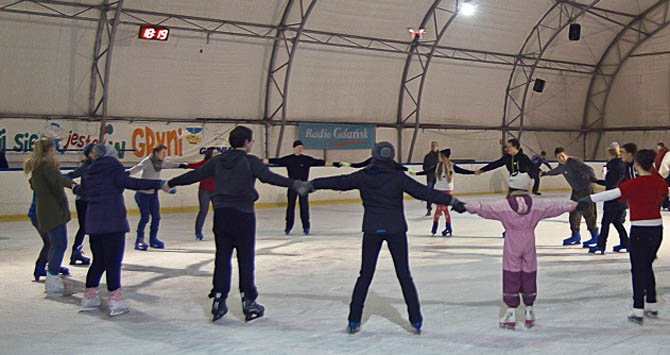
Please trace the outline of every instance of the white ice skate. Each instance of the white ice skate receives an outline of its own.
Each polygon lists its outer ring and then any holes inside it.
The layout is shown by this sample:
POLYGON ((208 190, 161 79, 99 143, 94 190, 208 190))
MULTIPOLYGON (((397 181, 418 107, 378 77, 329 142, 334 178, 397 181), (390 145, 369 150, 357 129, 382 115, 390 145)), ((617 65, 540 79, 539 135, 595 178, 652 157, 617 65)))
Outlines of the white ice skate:
POLYGON ((644 315, 649 318, 658 318, 658 311, 657 304, 655 303, 646 303, 644 311, 644 315))
POLYGON ((532 306, 526 308, 525 313, 525 325, 528 329, 529 328, 533 327, 535 324, 535 316, 534 311, 532 306))
POLYGON ((515 309, 509 307, 505 314, 500 320, 499 324, 501 328, 510 329, 515 329, 516 324, 516 320, 515 309))
POLYGON ((63 281, 58 275, 53 275, 47 272, 47 277, 45 282, 45 286, 46 292, 48 296, 62 296, 64 292, 65 288, 63 281))
POLYGON ((639 324, 639 325, 643 325, 644 317, 644 311, 645 310, 641 309, 634 308, 629 315, 628 318, 629 321, 639 324))
POLYGON ((125 300, 116 301, 111 299, 110 298, 109 307, 109 315, 113 317, 116 316, 129 312, 129 302, 125 300))
POLYGON ((84 312, 96 310, 101 307, 101 302, 100 298, 97 294, 93 299, 90 299, 84 296, 82 299, 80 312, 84 312))

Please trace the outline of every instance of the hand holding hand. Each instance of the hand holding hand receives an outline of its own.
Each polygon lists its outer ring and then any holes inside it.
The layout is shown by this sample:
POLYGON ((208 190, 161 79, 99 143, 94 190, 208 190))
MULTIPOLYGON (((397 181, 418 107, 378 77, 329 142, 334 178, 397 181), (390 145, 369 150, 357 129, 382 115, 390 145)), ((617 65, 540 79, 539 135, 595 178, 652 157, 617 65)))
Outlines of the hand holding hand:
POLYGON ((347 162, 340 162, 340 167, 350 167, 351 165, 351 163, 347 162))
POLYGON ((463 213, 467 211, 465 204, 465 203, 461 202, 463 201, 457 200, 457 202, 452 205, 452 211, 454 211, 458 213, 463 213))
POLYGON ((263 163, 266 165, 270 164, 269 163, 269 159, 263 159, 263 163))
POLYGON ((578 203, 577 207, 574 209, 577 211, 584 211, 593 203, 591 200, 590 196, 586 197, 585 197, 579 200, 578 203))
POLYGON ((179 168, 184 169, 188 169, 188 165, 184 163, 180 163, 182 164, 179 164, 179 168))
POLYGON ((305 182, 300 180, 296 180, 293 184, 291 188, 295 191, 301 196, 304 196, 314 191, 314 188, 311 182, 305 182))
POLYGON ((412 176, 417 176, 417 172, 413 170, 409 169, 408 168, 408 173, 412 176))
POLYGON ((162 180, 161 183, 160 189, 161 189, 166 192, 169 192, 170 188, 166 180, 162 180))
POLYGON ((481 175, 482 171, 479 169, 475 171, 475 175, 477 176, 481 175))

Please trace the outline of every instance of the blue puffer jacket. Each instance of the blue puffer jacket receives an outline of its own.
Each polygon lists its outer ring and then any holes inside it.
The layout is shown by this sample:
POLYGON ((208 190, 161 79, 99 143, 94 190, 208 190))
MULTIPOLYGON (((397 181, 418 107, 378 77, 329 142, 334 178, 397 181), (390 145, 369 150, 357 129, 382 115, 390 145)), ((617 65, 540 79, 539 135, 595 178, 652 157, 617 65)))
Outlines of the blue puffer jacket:
POLYGON ((113 157, 103 157, 94 160, 85 173, 82 183, 74 189, 75 194, 82 196, 88 203, 85 224, 85 230, 86 234, 92 235, 125 232, 129 232, 129 227, 126 216, 126 210, 123 195, 124 189, 139 190, 160 189, 163 181, 131 178, 119 161, 113 157))

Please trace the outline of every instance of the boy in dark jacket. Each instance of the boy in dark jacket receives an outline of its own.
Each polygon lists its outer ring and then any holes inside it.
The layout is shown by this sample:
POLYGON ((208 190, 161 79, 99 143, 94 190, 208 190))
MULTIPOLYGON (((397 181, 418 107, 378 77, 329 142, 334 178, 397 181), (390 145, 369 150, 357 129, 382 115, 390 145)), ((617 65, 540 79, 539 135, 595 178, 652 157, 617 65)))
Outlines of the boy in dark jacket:
POLYGON ((87 202, 87 210, 84 230, 89 236, 90 243, 93 259, 86 278, 86 291, 81 303, 81 311, 89 311, 97 309, 102 305, 97 293, 102 274, 106 273, 107 286, 110 299, 109 304, 110 316, 120 315, 129 311, 129 303, 121 298, 121 267, 125 246, 125 236, 129 230, 123 193, 124 189, 141 190, 166 188, 165 181, 140 179, 131 178, 121 163, 117 159, 115 150, 111 145, 98 144, 93 149, 92 156, 95 158, 86 172, 82 181, 82 185, 75 187, 74 191, 78 196, 82 196, 87 202))
MULTIPOLYGON (((623 224, 625 222, 627 205, 625 202, 620 202, 617 200, 605 201, 603 207, 604 213, 601 222, 601 229, 597 245, 589 248, 589 253, 599 253, 604 254, 609 231, 609 225, 612 224, 619 233, 620 244, 612 248, 614 252, 621 252, 624 248, 627 252, 629 245, 629 240, 627 232, 623 224)), ((608 147, 608 154, 611 156, 606 165, 606 175, 605 180, 597 180, 598 185, 605 186, 606 190, 610 190, 614 189, 620 184, 626 181, 626 168, 625 164, 621 158, 618 143, 614 142, 608 147)))
POLYGON ((232 148, 213 158, 197 169, 184 174, 169 181, 168 186, 189 185, 211 177, 215 179, 215 191, 211 194, 214 207, 214 230, 216 246, 215 266, 212 289, 209 296, 214 299, 212 307, 213 321, 220 319, 227 313, 226 299, 230 290, 231 282, 231 259, 233 250, 236 250, 240 276, 239 280, 244 314, 247 321, 263 316, 265 308, 256 302, 258 295, 254 280, 255 234, 255 220, 254 203, 260 197, 254 187, 257 178, 264 182, 277 186, 292 187, 301 195, 307 193, 307 183, 301 182, 272 173, 258 157, 249 154, 253 143, 252 132, 248 127, 238 126, 230 132, 229 139, 232 148))
POLYGON ((348 331, 353 334, 360 329, 363 307, 369 286, 373 277, 379 252, 383 242, 386 241, 393 259, 397 276, 400 282, 412 326, 419 332, 422 324, 418 295, 409 270, 407 240, 407 225, 404 213, 403 194, 407 193, 418 199, 444 205, 450 205, 460 213, 465 212, 465 206, 457 199, 429 188, 416 182, 405 174, 401 166, 394 161, 394 148, 389 142, 381 142, 374 147, 372 163, 367 168, 348 175, 316 179, 312 181, 313 189, 329 189, 342 191, 359 189, 364 208, 363 228, 362 263, 359 277, 354 290, 350 307, 348 331))
POLYGON ((499 159, 477 170, 474 174, 479 175, 484 172, 494 170, 500 167, 505 166, 511 176, 520 172, 526 172, 533 178, 537 177, 533 164, 528 156, 525 154, 520 146, 519 140, 515 139, 510 139, 507 144, 506 149, 506 153, 499 159))

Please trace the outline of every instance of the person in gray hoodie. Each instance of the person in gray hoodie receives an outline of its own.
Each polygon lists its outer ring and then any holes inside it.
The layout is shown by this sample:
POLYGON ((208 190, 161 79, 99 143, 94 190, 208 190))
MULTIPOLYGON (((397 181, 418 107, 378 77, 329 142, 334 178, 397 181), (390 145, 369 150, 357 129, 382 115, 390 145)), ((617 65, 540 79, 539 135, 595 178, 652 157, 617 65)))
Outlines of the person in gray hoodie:
POLYGON ((307 183, 285 177, 271 172, 258 157, 248 154, 251 150, 253 142, 251 129, 243 126, 238 126, 230 132, 229 139, 232 149, 210 159, 202 166, 168 181, 169 187, 188 185, 213 177, 215 181, 215 191, 211 194, 214 207, 214 230, 216 249, 213 285, 209 297, 214 299, 212 307, 213 322, 226 315, 228 309, 225 302, 231 287, 231 259, 233 250, 236 250, 239 269, 239 287, 242 294, 242 307, 247 321, 260 317, 264 314, 264 307, 256 302, 258 295, 254 280, 255 236, 256 225, 254 205, 259 196, 255 188, 256 179, 277 186, 290 187, 302 195, 308 194, 307 183))
MULTIPOLYGON (((582 198, 590 195, 595 192, 593 184, 598 181, 592 168, 577 158, 569 157, 565 149, 558 146, 555 150, 555 155, 559 163, 557 167, 546 172, 540 172, 540 176, 553 176, 562 174, 572 189, 571 198, 572 201, 578 201, 582 198)), ((576 245, 581 242, 580 227, 582 215, 587 223, 587 227, 593 238, 583 243, 583 247, 588 248, 598 243, 599 236, 598 229, 596 222, 597 216, 596 205, 592 202, 589 206, 582 210, 577 210, 570 212, 571 236, 563 241, 563 245, 576 245)))

